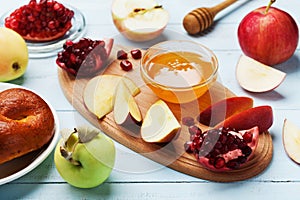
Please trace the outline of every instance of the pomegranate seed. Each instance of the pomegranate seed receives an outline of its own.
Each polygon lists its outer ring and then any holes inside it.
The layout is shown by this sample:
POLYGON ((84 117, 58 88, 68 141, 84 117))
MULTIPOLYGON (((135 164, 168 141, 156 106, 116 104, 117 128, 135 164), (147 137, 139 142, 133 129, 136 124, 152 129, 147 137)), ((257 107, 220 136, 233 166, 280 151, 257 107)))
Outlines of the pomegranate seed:
POLYGON ((121 68, 125 71, 130 71, 132 68, 132 63, 130 61, 126 60, 122 60, 120 64, 121 68))
POLYGON ((50 21, 49 23, 48 21, 48 27, 51 29, 55 29, 55 22, 54 21, 50 21))
POLYGON ((135 59, 140 59, 142 56, 142 54, 140 50, 138 49, 134 49, 132 50, 131 51, 131 56, 135 59))
POLYGON ((217 169, 219 169, 225 166, 225 159, 223 157, 220 157, 216 158, 216 159, 214 163, 214 167, 217 169))
POLYGON ((188 129, 190 134, 193 135, 200 135, 202 132, 200 128, 196 126, 190 126, 188 129))
POLYGON ((190 153, 194 152, 192 150, 192 143, 193 142, 189 141, 185 143, 184 146, 186 152, 190 153))
POLYGON ((246 143, 250 143, 252 140, 253 135, 247 132, 245 134, 244 132, 243 139, 246 143))
POLYGON ((242 152, 245 156, 249 156, 252 152, 252 150, 249 146, 245 146, 242 150, 242 152))
POLYGON ((231 169, 238 169, 240 166, 240 164, 237 159, 233 159, 235 160, 231 160, 226 163, 226 167, 230 168, 231 169))
POLYGON ((72 46, 73 45, 73 41, 69 40, 68 40, 64 43, 68 46, 72 46))
POLYGON ((123 50, 119 50, 117 53, 117 59, 122 60, 124 60, 128 58, 127 53, 123 50))
POLYGON ((189 117, 184 117, 182 120, 183 125, 190 126, 191 126, 195 124, 194 119, 195 118, 189 117))

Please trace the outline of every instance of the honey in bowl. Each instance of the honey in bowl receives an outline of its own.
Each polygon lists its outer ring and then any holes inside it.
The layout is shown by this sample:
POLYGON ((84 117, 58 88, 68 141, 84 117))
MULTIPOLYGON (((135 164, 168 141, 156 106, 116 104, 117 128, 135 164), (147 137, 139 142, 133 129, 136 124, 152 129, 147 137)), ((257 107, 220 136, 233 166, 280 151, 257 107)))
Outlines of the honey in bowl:
POLYGON ((148 49, 145 54, 141 62, 141 74, 143 79, 147 85, 157 96, 166 101, 174 103, 184 103, 192 101, 203 95, 211 86, 216 81, 218 65, 217 60, 212 51, 201 45, 193 42, 185 41, 169 41, 160 43, 148 49))

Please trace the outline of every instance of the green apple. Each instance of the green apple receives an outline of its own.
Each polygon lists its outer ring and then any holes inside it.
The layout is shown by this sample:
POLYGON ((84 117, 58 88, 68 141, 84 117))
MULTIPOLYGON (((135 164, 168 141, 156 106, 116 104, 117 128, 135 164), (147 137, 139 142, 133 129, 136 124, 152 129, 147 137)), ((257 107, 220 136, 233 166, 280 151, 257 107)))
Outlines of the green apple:
POLYGON ((0 60, 1 58, 0 65, 0 81, 8 81, 16 79, 22 76, 25 72, 27 68, 28 62, 28 49, 25 40, 16 32, 8 28, 2 27, 0 27, 0 60))
POLYGON ((54 157, 55 166, 61 177, 71 185, 80 188, 90 188, 98 186, 106 180, 110 175, 115 163, 115 147, 113 141, 98 130, 83 126, 77 129, 75 128, 73 132, 66 129, 61 131, 62 139, 58 143, 55 150, 54 157))

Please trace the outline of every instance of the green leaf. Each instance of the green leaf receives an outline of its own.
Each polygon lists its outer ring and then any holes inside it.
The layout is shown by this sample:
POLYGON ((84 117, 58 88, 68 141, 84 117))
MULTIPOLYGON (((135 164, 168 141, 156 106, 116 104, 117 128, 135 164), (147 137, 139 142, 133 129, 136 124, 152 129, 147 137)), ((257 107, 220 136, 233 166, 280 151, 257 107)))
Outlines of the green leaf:
POLYGON ((78 130, 78 134, 79 142, 82 143, 86 143, 90 141, 96 137, 100 132, 98 129, 87 126, 80 126, 82 127, 78 127, 77 132, 78 130))

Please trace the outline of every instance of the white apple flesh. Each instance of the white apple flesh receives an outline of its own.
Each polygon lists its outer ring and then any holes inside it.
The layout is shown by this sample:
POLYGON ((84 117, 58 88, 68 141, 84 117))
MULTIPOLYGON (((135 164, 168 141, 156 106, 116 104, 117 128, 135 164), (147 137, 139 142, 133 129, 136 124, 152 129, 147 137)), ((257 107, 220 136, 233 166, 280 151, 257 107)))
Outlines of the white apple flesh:
POLYGON ((128 78, 122 76, 114 75, 101 75, 96 77, 95 77, 89 81, 85 87, 83 97, 85 105, 89 111, 96 115, 100 119, 113 110, 113 106, 115 97, 115 92, 118 85, 121 80, 125 83, 130 92, 133 96, 137 95, 140 91, 140 90, 132 80, 128 78))
POLYGON ((284 148, 288 156, 295 162, 299 164, 300 164, 300 129, 295 124, 290 121, 286 119, 284 120, 283 131, 283 142, 284 148))
POLYGON ((114 110, 114 119, 116 123, 116 124, 120 125, 129 123, 140 124, 142 120, 142 116, 140 112, 139 108, 134 98, 127 87, 123 81, 120 81, 120 82, 116 90, 116 93, 115 98, 113 112, 114 110))
POLYGON ((84 142, 80 142, 79 135, 73 133, 67 140, 65 145, 63 138, 59 141, 56 147, 54 155, 54 160, 56 168, 63 179, 67 181, 70 185, 81 188, 90 188, 98 186, 102 183, 109 177, 114 166, 115 160, 115 147, 113 141, 109 138, 101 133, 94 135, 90 141, 84 142))
POLYGON ((286 76, 286 73, 283 72, 272 67, 268 66, 253 59, 247 56, 243 55, 242 55, 239 60, 236 69, 236 76, 237 80, 241 87, 248 91, 253 92, 265 92, 273 90, 279 86, 282 83, 286 76))
POLYGON ((160 100, 158 100, 158 101, 151 105, 146 114, 142 124, 141 131, 141 136, 144 141, 151 143, 165 143, 171 141, 176 135, 181 127, 180 123, 178 121, 168 106, 164 101, 160 100))
POLYGON ((293 19, 291 15, 284 11, 274 7, 270 7, 272 3, 271 1, 268 7, 262 7, 255 10, 246 15, 242 20, 239 25, 238 30, 238 40, 242 50, 244 54, 254 59, 267 65, 272 66, 283 62, 289 59, 294 53, 297 47, 299 38, 299 34, 298 27, 295 20, 293 19))
POLYGON ((1 60, 0 65, 0 81, 8 81, 16 79, 22 76, 25 72, 27 68, 28 62, 28 49, 26 43, 22 37, 19 34, 12 30, 7 28, 1 27, 0 30, 0 56, 1 60))
POLYGON ((131 40, 140 42, 143 41, 147 41, 155 38, 159 36, 163 31, 167 24, 169 20, 169 14, 163 7, 159 5, 153 0, 114 0, 112 4, 112 15, 113 21, 116 27, 122 35, 131 40))

